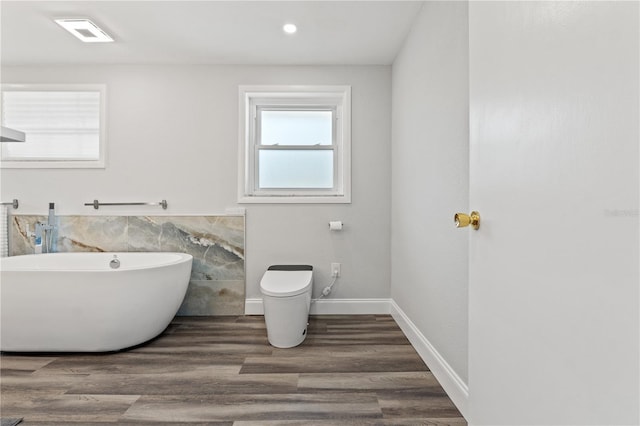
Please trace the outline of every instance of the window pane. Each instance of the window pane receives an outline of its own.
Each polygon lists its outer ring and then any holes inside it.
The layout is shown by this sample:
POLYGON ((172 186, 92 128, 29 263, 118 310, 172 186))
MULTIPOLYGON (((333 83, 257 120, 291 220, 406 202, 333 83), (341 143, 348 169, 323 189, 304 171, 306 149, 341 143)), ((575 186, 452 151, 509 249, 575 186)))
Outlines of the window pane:
POLYGON ((261 110, 261 145, 332 145, 332 111, 306 111, 302 110, 292 111, 279 111, 261 110))
POLYGON ((68 159, 73 160, 99 160, 100 128, 100 92, 46 91, 5 91, 2 95, 2 121, 5 126, 17 129, 26 133, 26 143, 2 144, 2 155, 4 160, 27 160, 31 159, 48 160, 68 159))
POLYGON ((259 150, 259 188, 296 188, 329 189, 333 188, 333 150, 259 150))

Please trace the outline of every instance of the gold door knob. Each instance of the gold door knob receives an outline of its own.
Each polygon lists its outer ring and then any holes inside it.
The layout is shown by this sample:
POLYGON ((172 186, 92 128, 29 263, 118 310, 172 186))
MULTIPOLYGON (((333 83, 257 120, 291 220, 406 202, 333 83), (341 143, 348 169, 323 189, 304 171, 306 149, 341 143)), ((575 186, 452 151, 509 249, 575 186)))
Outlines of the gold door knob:
POLYGON ((457 228, 465 227, 470 225, 476 230, 478 230, 480 226, 480 216, 478 212, 472 211, 470 215, 462 213, 455 213, 454 220, 457 228))

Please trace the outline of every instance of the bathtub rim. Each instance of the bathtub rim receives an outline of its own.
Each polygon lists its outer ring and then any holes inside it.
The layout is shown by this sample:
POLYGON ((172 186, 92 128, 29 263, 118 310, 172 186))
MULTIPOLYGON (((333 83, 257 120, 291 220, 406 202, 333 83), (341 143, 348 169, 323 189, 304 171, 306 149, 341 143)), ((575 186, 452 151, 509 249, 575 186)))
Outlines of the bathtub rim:
POLYGON ((68 252, 18 255, 0 258, 0 272, 97 272, 110 272, 143 270, 148 269, 174 265, 194 260, 193 255, 181 252, 119 252, 68 252), (67 257, 76 258, 101 256, 100 255, 107 257, 104 267, 83 268, 81 263, 70 265, 62 265, 62 267, 38 266, 37 261, 28 265, 11 265, 12 259, 30 259, 60 257, 67 257), (124 259, 128 256, 139 257, 149 257, 156 256, 161 259, 163 255, 174 255, 178 257, 175 260, 167 261, 159 261, 155 263, 132 266, 128 266, 115 269, 109 268, 108 263, 113 257, 113 255, 117 255, 120 260, 124 259))

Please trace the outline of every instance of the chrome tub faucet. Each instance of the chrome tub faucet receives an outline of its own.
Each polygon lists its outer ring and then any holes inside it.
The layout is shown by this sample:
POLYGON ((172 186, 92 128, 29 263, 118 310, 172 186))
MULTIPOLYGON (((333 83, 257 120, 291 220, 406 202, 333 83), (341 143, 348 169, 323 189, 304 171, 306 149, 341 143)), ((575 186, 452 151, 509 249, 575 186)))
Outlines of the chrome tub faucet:
POLYGON ((38 221, 35 225, 35 235, 34 254, 47 253, 52 253, 56 252, 57 248, 56 240, 58 236, 56 232, 57 228, 54 203, 49 203, 49 211, 47 223, 45 223, 38 221))

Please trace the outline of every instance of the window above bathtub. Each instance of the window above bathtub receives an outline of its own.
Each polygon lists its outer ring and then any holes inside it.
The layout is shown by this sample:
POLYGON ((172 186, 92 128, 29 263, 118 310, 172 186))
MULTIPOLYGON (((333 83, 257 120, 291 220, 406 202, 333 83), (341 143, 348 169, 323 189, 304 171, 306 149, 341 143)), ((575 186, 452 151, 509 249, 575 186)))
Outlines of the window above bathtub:
POLYGON ((240 130, 239 147, 240 157, 238 199, 239 203, 350 203, 350 86, 240 86, 240 130))
POLYGON ((26 84, 3 84, 0 91, 1 103, 1 122, 3 126, 22 131, 26 134, 26 142, 0 143, 0 164, 2 168, 104 168, 106 148, 105 127, 105 106, 106 86, 99 84, 76 84, 54 85, 26 84))

